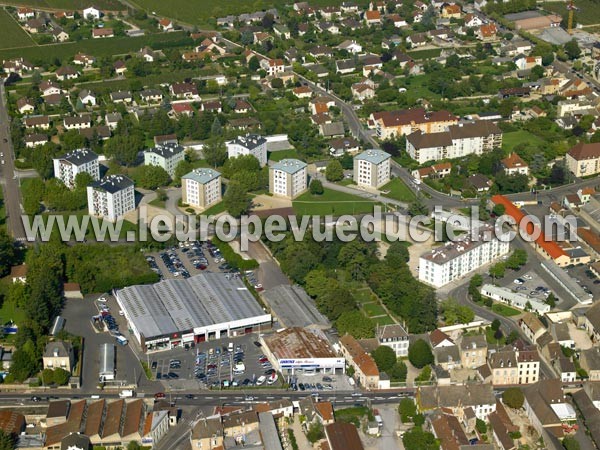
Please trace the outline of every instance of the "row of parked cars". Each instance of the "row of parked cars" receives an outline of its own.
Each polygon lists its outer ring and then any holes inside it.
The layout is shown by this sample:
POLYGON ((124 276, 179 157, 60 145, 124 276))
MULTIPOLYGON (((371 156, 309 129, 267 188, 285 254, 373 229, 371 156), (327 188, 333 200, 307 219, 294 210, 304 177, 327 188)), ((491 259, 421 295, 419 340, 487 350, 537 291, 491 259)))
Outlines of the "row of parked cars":
POLYGON ((181 261, 179 257, 175 251, 170 251, 168 252, 161 252, 160 256, 167 269, 172 275, 176 277, 181 276, 184 278, 189 278, 190 274, 181 261))

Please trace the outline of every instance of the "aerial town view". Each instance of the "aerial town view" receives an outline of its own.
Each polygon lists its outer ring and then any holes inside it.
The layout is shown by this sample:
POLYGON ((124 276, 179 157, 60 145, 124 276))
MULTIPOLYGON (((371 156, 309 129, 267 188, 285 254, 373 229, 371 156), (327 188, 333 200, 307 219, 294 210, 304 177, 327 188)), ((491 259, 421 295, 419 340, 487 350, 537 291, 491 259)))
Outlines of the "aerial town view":
POLYGON ((600 450, 600 0, 252 0, 1 0, 0 13, 0 450, 233 450, 600 450))

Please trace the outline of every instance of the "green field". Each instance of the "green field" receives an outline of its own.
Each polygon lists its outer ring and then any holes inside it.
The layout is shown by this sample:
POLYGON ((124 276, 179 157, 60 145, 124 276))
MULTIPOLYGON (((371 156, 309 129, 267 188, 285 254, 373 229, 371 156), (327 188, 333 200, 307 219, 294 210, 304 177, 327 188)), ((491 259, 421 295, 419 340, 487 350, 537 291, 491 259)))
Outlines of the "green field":
POLYGON ((20 5, 51 9, 82 10, 92 5, 101 10, 118 11, 127 9, 117 0, 96 0, 92 1, 86 0, 10 0, 2 2, 5 4, 16 5, 20 5))
POLYGON ((19 25, 11 15, 5 9, 0 9, 0 29, 2 29, 2 37, 0 40, 0 49, 13 48, 35 45, 34 41, 31 38, 19 25))
POLYGON ((513 148, 519 144, 524 143, 535 145, 539 145, 544 144, 543 140, 537 136, 527 131, 523 130, 508 132, 503 134, 503 142, 502 146, 503 150, 510 152, 513 148))
POLYGON ((441 49, 427 49, 425 50, 418 50, 406 52, 414 59, 430 59, 438 57, 441 53, 441 49))
POLYGON ((515 316, 521 314, 521 311, 499 303, 495 303, 492 307, 492 311, 504 316, 507 317, 515 316))
POLYGON ((274 161, 277 162, 282 160, 283 159, 290 158, 299 159, 299 155, 296 149, 288 149, 290 150, 285 150, 279 151, 269 152, 268 158, 270 161, 274 161))
POLYGON ((293 208, 296 214, 301 215, 332 215, 337 216, 349 214, 352 215, 372 212, 376 203, 351 194, 328 189, 325 189, 323 195, 313 195, 307 192, 293 201, 293 208))
MULTIPOLYGON (((226 16, 231 14, 236 15, 263 10, 275 7, 280 8, 291 3, 286 0, 257 0, 250 2, 242 0, 230 0, 226 2, 216 2, 208 0, 197 0, 193 1, 179 0, 130 0, 131 3, 150 13, 154 12, 158 15, 172 18, 186 23, 199 24, 206 24, 211 18, 214 24, 215 18, 226 16)), ((339 4, 340 0, 314 0, 309 3, 313 7, 339 4)))
POLYGON ((28 59, 33 63, 40 62, 53 62, 56 58, 64 60, 70 59, 79 52, 89 53, 97 57, 119 55, 138 50, 147 45, 156 50, 172 46, 191 44, 191 39, 181 32, 164 33, 147 36, 133 37, 120 37, 104 39, 89 39, 78 42, 74 42, 36 46, 0 50, 0 60, 21 57, 28 59))
POLYGON ((382 192, 389 191, 388 193, 384 193, 383 196, 391 198, 403 202, 410 202, 415 199, 415 195, 408 187, 400 178, 395 178, 380 189, 382 192))
POLYGON ((363 308, 369 317, 380 316, 386 315, 387 314, 385 310, 381 305, 374 303, 368 303, 363 305, 363 308))
POLYGON ((372 319, 377 325, 381 326, 386 325, 390 325, 396 323, 390 316, 381 316, 383 317, 379 317, 372 319))
POLYGON ((5 324, 13 320, 17 325, 21 325, 25 319, 25 313, 22 309, 17 307, 12 303, 8 301, 4 301, 0 310, 0 323, 5 324))
MULTIPOLYGON (((575 24, 579 23, 585 25, 596 24, 600 24, 600 3, 596 0, 576 0, 575 5, 577 9, 574 14, 574 22, 575 24)), ((555 13, 564 17, 567 15, 567 2, 547 2, 543 4, 543 8, 548 11, 555 13)))

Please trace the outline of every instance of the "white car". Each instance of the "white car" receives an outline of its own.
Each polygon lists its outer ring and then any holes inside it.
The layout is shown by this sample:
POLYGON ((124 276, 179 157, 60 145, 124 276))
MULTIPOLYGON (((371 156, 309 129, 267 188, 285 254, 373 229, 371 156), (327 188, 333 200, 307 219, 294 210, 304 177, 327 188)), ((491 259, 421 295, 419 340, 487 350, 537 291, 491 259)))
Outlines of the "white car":
POLYGON ((124 311, 121 310, 118 312, 119 316, 124 316, 124 314, 125 316, 124 311))
POLYGON ((274 384, 277 381, 278 377, 276 373, 275 373, 267 380, 267 384, 270 385, 274 384))
POLYGON ((266 380, 266 377, 264 376, 260 376, 256 381, 256 385, 259 386, 263 384, 266 380))
POLYGON ((515 279, 514 282, 514 284, 517 284, 520 285, 524 283, 519 279, 515 279))
POLYGON ((97 301, 101 303, 106 303, 107 301, 108 300, 104 297, 100 297, 97 301))

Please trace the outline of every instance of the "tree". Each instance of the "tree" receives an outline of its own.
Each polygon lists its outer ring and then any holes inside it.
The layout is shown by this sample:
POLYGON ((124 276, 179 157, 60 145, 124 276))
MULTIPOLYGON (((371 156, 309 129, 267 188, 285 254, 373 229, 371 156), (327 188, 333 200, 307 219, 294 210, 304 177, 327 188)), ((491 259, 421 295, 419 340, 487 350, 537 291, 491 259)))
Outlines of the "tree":
POLYGON ((449 299, 441 303, 440 308, 441 311, 444 316, 445 321, 447 325, 464 324, 472 322, 474 318, 474 313, 472 309, 467 306, 461 305, 453 298, 449 298, 449 299))
POLYGON ((324 193, 324 189, 321 181, 316 179, 312 179, 309 187, 310 189, 310 193, 313 195, 321 195, 324 193))
POLYGON ((387 252, 385 256, 385 260, 390 266, 395 267, 399 267, 405 265, 409 260, 409 254, 408 249, 405 243, 401 241, 393 241, 389 246, 387 252))
POLYGON ((545 302, 547 304, 552 308, 556 307, 557 299, 553 293, 550 293, 546 299, 545 302))
POLYGON ((56 368, 54 371, 53 375, 53 379, 54 383, 60 386, 66 385, 70 379, 71 373, 61 368, 56 368))
POLYGON ((408 369, 405 363, 401 360, 397 360, 396 364, 392 368, 389 374, 392 381, 397 381, 404 382, 406 381, 408 369))
POLYGON ((127 450, 141 450, 142 448, 140 444, 136 441, 131 441, 127 446, 127 450))
POLYGON ((491 276, 495 279, 503 278, 505 275, 506 265, 504 262, 500 262, 490 267, 489 272, 490 276, 491 276))
POLYGON ((433 434, 425 431, 420 426, 416 426, 405 433, 402 439, 405 450, 439 450, 440 446, 438 442, 433 434))
POLYGON ((422 339, 417 339, 410 347, 409 345, 408 358, 409 360, 414 367, 421 369, 427 365, 433 364, 434 360, 433 354, 429 345, 429 344, 422 339))
POLYGON ((169 174, 160 166, 146 165, 139 168, 136 174, 136 179, 137 183, 141 188, 153 190, 161 186, 164 186, 168 184, 170 180, 169 174))
POLYGON ((428 209, 424 202, 422 194, 419 192, 416 196, 415 200, 409 204, 408 213, 413 217, 421 215, 425 216, 428 215, 428 209))
POLYGON ((414 417, 417 413, 416 405, 411 398, 401 398, 398 409, 402 422, 405 423, 411 422, 414 417))
POLYGON ((515 249, 511 255, 507 259, 505 262, 507 268, 514 270, 519 270, 523 266, 527 264, 527 259, 528 259, 526 251, 521 249, 515 249))
POLYGON ((0 450, 12 450, 15 448, 16 442, 15 436, 1 429, 0 430, 0 450))
POLYGON ((282 79, 280 78, 274 78, 271 82, 271 87, 274 89, 280 89, 284 87, 284 84, 282 79))
POLYGON ((5 228, 0 229, 0 277, 7 275, 13 262, 15 257, 15 253, 14 246, 12 238, 8 234, 5 228))
POLYGON ((524 395, 521 389, 517 387, 511 387, 504 391, 502 395, 503 403, 510 407, 514 409, 518 409, 522 408, 524 401, 524 395))
POLYGON ((425 366, 423 369, 415 379, 415 383, 427 382, 431 380, 432 371, 431 366, 425 366))
POLYGON ((223 202, 227 211, 234 217, 239 217, 248 211, 250 204, 246 191, 238 181, 230 181, 227 186, 227 189, 223 198, 223 202))
POLYGON ((493 214, 497 217, 504 215, 505 211, 505 206, 502 204, 496 204, 493 208, 492 210, 493 214))
POLYGON ((379 370, 384 372, 389 373, 396 363, 397 358, 394 350, 390 347, 384 345, 380 345, 371 354, 379 370))
POLYGON ((343 169, 341 163, 337 160, 333 160, 328 163, 325 173, 327 181, 333 182, 342 180, 344 176, 343 169))
POLYGON ((251 72, 255 72, 259 70, 260 68, 260 63, 257 57, 255 56, 254 56, 249 60, 248 65, 248 67, 251 72))
POLYGON ((505 340, 506 344, 510 344, 514 343, 518 338, 519 340, 519 333, 515 330, 511 330, 509 334, 506 338, 505 340))
POLYGON ((335 323, 337 329, 341 336, 347 333, 358 339, 372 338, 374 335, 375 324, 373 320, 364 316, 361 312, 357 310, 345 311, 340 314, 335 323))
POLYGON ((563 439, 562 444, 565 450, 580 450, 580 445, 576 438, 572 436, 568 436, 563 439))
POLYGON ((492 323, 491 324, 491 328, 493 331, 497 331, 501 326, 501 321, 500 323, 499 319, 494 319, 492 323))
POLYGON ((307 439, 313 444, 318 441, 324 437, 324 433, 323 426, 320 421, 316 421, 311 424, 306 434, 307 439))
POLYGON ((486 422, 478 418, 476 420, 476 428, 479 434, 485 434, 487 431, 487 426, 486 422))
POLYGON ((578 59, 581 54, 581 50, 579 47, 577 40, 573 39, 571 41, 567 42, 564 46, 564 50, 569 59, 573 60, 574 59, 578 59))
POLYGON ((215 167, 220 167, 226 162, 227 158, 227 152, 225 144, 223 140, 219 139, 211 139, 205 143, 202 151, 204 158, 210 166, 215 167))

